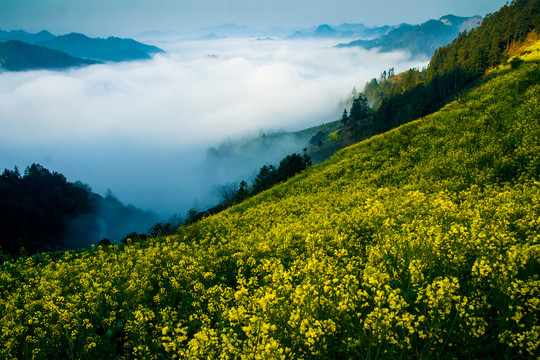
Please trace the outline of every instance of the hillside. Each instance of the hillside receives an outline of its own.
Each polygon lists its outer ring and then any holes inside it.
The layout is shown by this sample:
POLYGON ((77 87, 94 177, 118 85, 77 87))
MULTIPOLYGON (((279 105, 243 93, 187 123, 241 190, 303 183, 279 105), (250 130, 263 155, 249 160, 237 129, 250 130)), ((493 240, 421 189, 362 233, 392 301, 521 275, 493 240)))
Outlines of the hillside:
POLYGON ((344 44, 337 45, 340 47, 352 47, 359 46, 367 49, 378 48, 381 52, 386 52, 400 50, 406 50, 415 55, 424 55, 431 58, 436 49, 449 43, 458 36, 460 32, 470 30, 480 24, 481 18, 477 16, 473 17, 459 17, 452 15, 448 15, 436 20, 431 20, 419 25, 414 25, 404 24, 375 39, 369 40, 357 40, 344 44))
POLYGON ((533 358, 539 355, 540 247, 540 143, 540 66, 533 46, 521 65, 492 71, 479 87, 431 115, 342 150, 322 164, 315 165, 298 176, 224 212, 182 229, 178 235, 120 247, 102 247, 88 251, 38 255, 5 262, 0 269, 0 355, 4 358, 134 358, 185 357, 190 358, 245 357, 276 358, 533 358))
POLYGON ((42 46, 28 44, 20 41, 11 40, 4 42, 0 42, 0 70, 19 71, 39 69, 62 69, 79 66, 95 64, 98 63, 97 61, 78 58, 71 56, 56 50, 51 50, 42 46))
POLYGON ((294 153, 301 153, 306 147, 313 161, 320 162, 328 157, 337 150, 337 147, 326 146, 323 153, 317 143, 319 140, 324 141, 332 133, 338 130, 341 126, 340 120, 293 132, 282 131, 266 133, 256 137, 252 137, 236 141, 223 142, 219 146, 208 148, 205 159, 205 168, 209 169, 208 177, 219 173, 228 174, 232 180, 251 178, 255 170, 266 164, 275 164, 287 155, 294 153))

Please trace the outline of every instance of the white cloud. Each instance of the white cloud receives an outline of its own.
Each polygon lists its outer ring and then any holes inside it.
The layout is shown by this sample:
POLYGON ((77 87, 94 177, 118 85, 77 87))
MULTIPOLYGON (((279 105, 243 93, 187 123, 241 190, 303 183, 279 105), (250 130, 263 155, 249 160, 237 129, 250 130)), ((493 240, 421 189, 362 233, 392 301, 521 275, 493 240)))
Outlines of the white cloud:
POLYGON ((32 162, 39 162, 50 169, 64 173, 73 181, 79 179, 90 184, 97 191, 102 193, 109 187, 122 200, 143 207, 167 211, 192 205, 195 197, 203 198, 211 182, 200 181, 196 165, 202 158, 207 147, 218 144, 225 139, 257 134, 260 129, 299 129, 338 119, 342 110, 337 108, 338 102, 346 97, 354 85, 360 90, 365 82, 393 66, 398 72, 419 64, 402 53, 381 54, 360 49, 335 49, 330 42, 302 41, 258 41, 251 38, 202 42, 177 41, 160 44, 168 52, 146 62, 98 65, 61 72, 39 71, 0 74, 0 168, 26 167, 32 162))

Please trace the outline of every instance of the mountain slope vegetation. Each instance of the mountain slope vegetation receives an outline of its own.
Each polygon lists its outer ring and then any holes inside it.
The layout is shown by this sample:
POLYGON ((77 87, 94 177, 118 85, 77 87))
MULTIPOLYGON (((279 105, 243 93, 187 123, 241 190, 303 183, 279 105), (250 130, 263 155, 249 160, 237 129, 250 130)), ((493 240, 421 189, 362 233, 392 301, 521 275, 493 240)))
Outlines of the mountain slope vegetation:
POLYGON ((158 358, 162 357, 213 358, 259 357, 264 358, 394 358, 398 357, 445 358, 535 358, 539 355, 540 249, 540 144, 540 63, 531 59, 514 69, 509 66, 492 72, 484 84, 438 112, 342 150, 322 164, 312 166, 298 176, 221 213, 180 229, 178 235, 153 239, 124 246, 98 247, 90 251, 38 255, 4 262, 0 270, 0 354, 5 358, 53 357, 80 358, 158 358))
MULTIPOLYGON (((365 90, 375 90, 375 94, 367 94, 371 102, 382 99, 374 112, 357 111, 357 104, 362 111, 363 101, 358 101, 351 107, 351 114, 356 113, 362 116, 351 116, 349 122, 355 138, 360 140, 369 135, 383 132, 423 116, 433 113, 449 102, 461 96, 480 82, 486 71, 506 63, 512 51, 528 41, 535 42, 538 38, 538 30, 540 26, 540 0, 518 0, 502 7, 498 12, 486 16, 481 26, 468 32, 464 32, 450 44, 437 50, 431 60, 426 70, 421 72, 413 69, 400 77, 396 76, 380 84, 376 80, 369 83, 365 90), (396 84, 391 84, 398 78, 402 79, 396 84), (382 88, 389 84, 387 91, 382 88), (378 100, 377 92, 380 92, 378 100)), ((515 59, 515 65, 519 64, 520 59, 515 59)))

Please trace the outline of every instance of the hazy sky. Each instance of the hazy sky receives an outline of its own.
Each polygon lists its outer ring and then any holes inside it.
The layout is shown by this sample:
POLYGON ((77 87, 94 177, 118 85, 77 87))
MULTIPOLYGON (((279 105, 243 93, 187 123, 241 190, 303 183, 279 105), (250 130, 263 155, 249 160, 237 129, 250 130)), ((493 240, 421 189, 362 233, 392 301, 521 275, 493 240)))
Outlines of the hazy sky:
POLYGON ((322 24, 338 25, 345 22, 372 25, 398 24, 402 22, 419 23, 451 13, 464 16, 483 15, 494 12, 507 2, 506 0, 359 0, 231 0, 0 0, 0 29, 6 30, 23 29, 30 31, 48 30, 58 34, 75 31, 82 32, 92 35, 122 35, 137 34, 143 31, 158 30, 162 31, 175 30, 184 31, 228 23, 242 24, 261 30, 272 26, 289 27, 304 27, 322 24))

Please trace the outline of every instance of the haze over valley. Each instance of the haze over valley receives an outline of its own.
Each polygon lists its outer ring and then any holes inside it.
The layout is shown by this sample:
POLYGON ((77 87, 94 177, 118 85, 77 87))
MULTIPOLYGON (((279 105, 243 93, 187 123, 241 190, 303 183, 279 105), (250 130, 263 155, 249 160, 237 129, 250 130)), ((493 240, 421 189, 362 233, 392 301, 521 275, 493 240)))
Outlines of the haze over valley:
POLYGON ((71 2, 63 4, 62 11, 70 16, 59 19, 53 5, 27 0, 27 4, 9 4, 3 14, 11 12, 14 17, 0 18, 7 27, 0 32, 0 41, 9 45, 2 61, 21 61, 23 55, 42 56, 46 59, 26 68, 53 68, 60 51, 64 51, 60 71, 36 70, 18 72, 0 71, 0 168, 23 169, 33 163, 64 174, 69 181, 81 181, 103 196, 109 189, 124 203, 155 212, 162 218, 185 213, 194 206, 203 209, 215 204, 219 197, 218 186, 243 180, 252 181, 261 166, 276 163, 287 154, 300 151, 307 146, 306 138, 285 137, 266 150, 242 145, 253 139, 277 132, 296 131, 338 120, 352 104, 351 91, 361 91, 367 82, 390 69, 397 74, 411 68, 423 69, 435 48, 447 43, 460 32, 478 25, 482 15, 498 8, 498 3, 449 4, 441 2, 414 12, 402 4, 393 4, 386 15, 374 4, 338 2, 330 9, 315 3, 309 10, 295 3, 266 5, 256 11, 252 4, 232 4, 220 12, 221 2, 206 17, 190 6, 185 8, 197 21, 191 23, 176 5, 152 8, 142 1, 134 2, 127 13, 108 3, 97 1, 84 14, 71 2), (40 14, 29 23, 23 15, 23 9, 40 14), (177 11, 178 21, 174 22, 166 10, 177 11), (21 40, 36 48, 22 48, 21 40), (128 35, 137 41, 115 37, 128 35), (394 16, 403 11, 399 21, 394 16), (365 40, 359 47, 355 40, 365 40), (451 12, 459 16, 446 16, 451 12))
MULTIPOLYGON (((25 167, 34 162, 64 174, 72 181, 79 180, 89 184, 97 193, 103 194, 110 188, 121 201, 155 211, 164 216, 187 211, 196 201, 203 207, 213 204, 218 196, 214 186, 227 182, 251 178, 259 167, 271 159, 261 159, 233 172, 223 169, 217 174, 203 167, 207 149, 223 142, 280 130, 297 130, 339 119, 343 110, 339 103, 348 97, 353 87, 362 88, 366 82, 392 66, 398 71, 425 65, 427 59, 415 58, 405 52, 380 53, 360 48, 336 49, 332 40, 284 40, 262 41, 252 38, 194 41, 160 38, 156 43, 166 51, 149 61, 105 64, 61 71, 36 71, 0 74, 0 116, 3 130, 0 136, 0 168, 25 167)), ((278 159, 285 154, 274 154, 278 159)))

